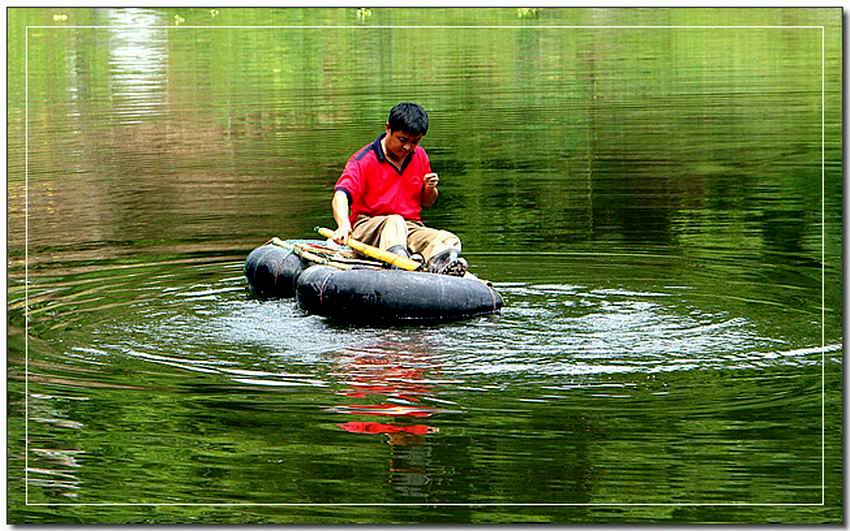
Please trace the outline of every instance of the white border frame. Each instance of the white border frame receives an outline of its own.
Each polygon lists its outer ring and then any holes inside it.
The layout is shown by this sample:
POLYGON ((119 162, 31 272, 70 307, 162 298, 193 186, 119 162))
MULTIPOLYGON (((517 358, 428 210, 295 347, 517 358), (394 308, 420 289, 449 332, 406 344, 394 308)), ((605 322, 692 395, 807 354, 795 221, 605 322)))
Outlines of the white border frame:
POLYGON ((759 506, 784 507, 825 506, 825 368, 826 364, 825 325, 825 26, 778 26, 774 25, 756 26, 726 26, 628 25, 618 26, 546 25, 542 26, 524 25, 424 25, 420 26, 402 25, 326 25, 240 26, 142 26, 146 29, 180 30, 187 29, 359 29, 363 30, 380 29, 783 29, 820 29, 821 37, 821 200, 821 349, 821 420, 821 502, 757 503, 642 503, 612 502, 590 503, 441 503, 437 502, 393 503, 314 503, 307 502, 275 503, 246 502, 242 503, 93 503, 29 503, 29 409, 28 405, 29 389, 28 329, 29 321, 29 269, 28 265, 29 205, 28 191, 29 155, 29 78, 28 57, 30 29, 131 29, 135 26, 87 25, 49 26, 38 25, 25 27, 25 186, 24 190, 25 280, 25 329, 24 333, 25 369, 25 506, 208 506, 212 507, 267 506, 293 507, 298 506, 376 506, 441 507, 579 507, 607 506, 611 507, 636 506, 746 507, 759 506))

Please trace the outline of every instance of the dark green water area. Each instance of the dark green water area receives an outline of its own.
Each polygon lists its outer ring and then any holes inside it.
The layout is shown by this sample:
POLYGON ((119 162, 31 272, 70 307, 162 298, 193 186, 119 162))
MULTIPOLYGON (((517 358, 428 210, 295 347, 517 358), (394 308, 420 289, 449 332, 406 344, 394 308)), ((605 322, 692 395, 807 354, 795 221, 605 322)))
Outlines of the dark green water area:
POLYGON ((780 9, 29 9, 8 11, 8 279, 7 284, 8 520, 15 523, 838 523, 842 521, 842 306, 841 9, 780 9), (270 238, 314 238, 314 225, 331 226, 331 190, 347 158, 381 133, 390 106, 412 99, 430 111, 431 128, 422 143, 441 178, 439 203, 425 212, 426 223, 458 233, 473 272, 493 282, 507 303, 500 315, 433 326, 350 326, 304 314, 292 300, 257 300, 250 295, 241 269, 247 253, 270 238))

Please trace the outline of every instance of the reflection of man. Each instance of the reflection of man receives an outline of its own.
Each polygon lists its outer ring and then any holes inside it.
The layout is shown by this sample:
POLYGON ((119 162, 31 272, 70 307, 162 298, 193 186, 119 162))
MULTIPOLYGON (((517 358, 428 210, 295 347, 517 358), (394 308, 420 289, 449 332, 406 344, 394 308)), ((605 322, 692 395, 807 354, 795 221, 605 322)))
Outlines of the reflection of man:
POLYGON ((386 435, 391 451, 389 466, 391 474, 390 483, 393 488, 407 496, 424 497, 428 494, 422 489, 431 483, 430 471, 432 448, 427 442, 425 435, 437 432, 438 428, 422 425, 406 425, 388 424, 373 422, 359 422, 355 421, 337 425, 342 429, 351 433, 374 434, 381 434, 386 435))
POLYGON ((431 483, 431 456, 432 448, 426 436, 440 431, 435 427, 410 421, 428 418, 442 410, 421 403, 421 399, 433 395, 433 386, 427 383, 434 367, 429 366, 427 354, 412 354, 398 352, 398 348, 410 349, 410 344, 400 345, 389 345, 379 353, 369 352, 346 352, 338 362, 341 379, 350 385, 337 393, 343 396, 356 399, 367 399, 370 403, 350 404, 334 407, 331 411, 359 416, 379 417, 384 422, 354 420, 336 425, 341 429, 351 433, 384 436, 390 450, 389 481, 393 488, 407 496, 424 497, 428 494, 425 487, 431 483), (382 403, 375 403, 375 396, 383 397, 382 403))
POLYGON ((332 212, 337 225, 333 238, 338 244, 345 244, 349 237, 408 258, 411 253, 421 255, 431 272, 457 276, 463 276, 467 269, 467 261, 460 257, 461 245, 459 238, 450 232, 426 227, 421 220, 421 208, 431 206, 437 201, 439 176, 431 171, 430 162, 425 150, 418 145, 428 129, 428 116, 422 107, 414 103, 399 103, 390 110, 385 131, 372 143, 362 148, 351 157, 336 185, 332 203, 332 212))

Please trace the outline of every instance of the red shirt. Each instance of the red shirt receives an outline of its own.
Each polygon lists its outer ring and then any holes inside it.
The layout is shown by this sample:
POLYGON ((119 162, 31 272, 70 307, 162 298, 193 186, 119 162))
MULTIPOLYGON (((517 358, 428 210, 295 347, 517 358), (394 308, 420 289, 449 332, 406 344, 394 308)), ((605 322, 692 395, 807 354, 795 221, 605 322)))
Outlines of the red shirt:
POLYGON ((420 222, 424 187, 423 176, 431 171, 430 162, 425 150, 418 146, 404 160, 400 170, 385 158, 380 142, 387 133, 383 133, 377 139, 354 154, 348 161, 345 168, 334 189, 344 191, 348 197, 350 208, 350 220, 353 224, 359 215, 373 216, 397 214, 408 220, 420 222))

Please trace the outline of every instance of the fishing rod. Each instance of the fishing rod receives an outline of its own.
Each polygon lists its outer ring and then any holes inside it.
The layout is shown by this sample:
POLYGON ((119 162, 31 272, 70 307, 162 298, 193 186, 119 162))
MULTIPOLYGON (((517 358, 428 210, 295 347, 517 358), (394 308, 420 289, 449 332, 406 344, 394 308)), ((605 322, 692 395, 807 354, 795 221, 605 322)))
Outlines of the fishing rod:
MULTIPOLYGON (((350 238, 347 241, 347 245, 356 251, 371 258, 384 262, 404 270, 411 271, 415 271, 421 269, 422 265, 421 263, 406 257, 389 252, 350 238)), ((323 236, 332 239, 334 232, 327 228, 317 226, 313 229, 323 236)))

